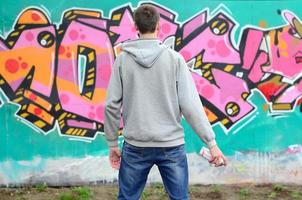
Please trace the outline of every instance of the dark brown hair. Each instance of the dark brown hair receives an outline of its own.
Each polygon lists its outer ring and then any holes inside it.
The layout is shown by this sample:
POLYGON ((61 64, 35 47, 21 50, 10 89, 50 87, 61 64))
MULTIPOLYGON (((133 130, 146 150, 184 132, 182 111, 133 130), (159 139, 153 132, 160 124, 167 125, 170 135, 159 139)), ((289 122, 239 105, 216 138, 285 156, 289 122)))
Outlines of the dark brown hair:
POLYGON ((134 21, 140 33, 144 34, 145 33, 151 33, 155 32, 156 26, 159 21, 159 19, 160 17, 158 12, 154 6, 145 4, 140 6, 135 10, 134 15, 134 21))

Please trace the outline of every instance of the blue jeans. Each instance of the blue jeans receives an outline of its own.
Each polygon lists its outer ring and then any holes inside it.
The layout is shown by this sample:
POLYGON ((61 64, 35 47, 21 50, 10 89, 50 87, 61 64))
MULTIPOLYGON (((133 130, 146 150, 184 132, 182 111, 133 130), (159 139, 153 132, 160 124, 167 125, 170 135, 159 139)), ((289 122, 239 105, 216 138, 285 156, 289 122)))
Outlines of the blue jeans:
POLYGON ((165 188, 171 200, 185 200, 189 199, 188 190, 188 169, 186 153, 183 145, 172 147, 137 147, 124 142, 121 159, 121 163, 119 173, 119 193, 118 200, 138 200, 143 192, 150 169, 154 164, 158 166, 165 188))

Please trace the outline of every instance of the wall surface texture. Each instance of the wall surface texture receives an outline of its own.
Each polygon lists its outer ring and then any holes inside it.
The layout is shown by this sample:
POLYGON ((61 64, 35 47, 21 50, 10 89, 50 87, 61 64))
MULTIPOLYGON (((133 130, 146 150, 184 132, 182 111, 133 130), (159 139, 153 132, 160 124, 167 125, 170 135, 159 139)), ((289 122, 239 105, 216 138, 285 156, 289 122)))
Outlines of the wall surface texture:
MULTIPOLYGON (((123 41, 138 38, 131 15, 136 7, 144 2, 81 0, 70 1, 17 0, 0 2, 0 185, 34 184, 44 182, 50 185, 72 185, 86 183, 101 183, 116 182, 118 172, 110 168, 108 161, 108 150, 103 131, 103 108, 112 65, 123 41)), ((184 119, 183 122, 190 173, 190 183, 200 183, 204 184, 221 183, 225 184, 251 182, 256 183, 278 182, 287 183, 302 183, 302 20, 302 2, 298 0, 278 1, 205 1, 195 0, 185 1, 159 0, 150 2, 160 11, 160 40, 183 55, 190 69, 205 110, 216 134, 218 143, 230 160, 229 167, 218 169, 210 166, 199 154, 200 149, 204 146, 184 119)), ((154 167, 149 177, 150 182, 161 181, 158 171, 154 167)), ((124 139, 120 136, 120 146, 124 139)))

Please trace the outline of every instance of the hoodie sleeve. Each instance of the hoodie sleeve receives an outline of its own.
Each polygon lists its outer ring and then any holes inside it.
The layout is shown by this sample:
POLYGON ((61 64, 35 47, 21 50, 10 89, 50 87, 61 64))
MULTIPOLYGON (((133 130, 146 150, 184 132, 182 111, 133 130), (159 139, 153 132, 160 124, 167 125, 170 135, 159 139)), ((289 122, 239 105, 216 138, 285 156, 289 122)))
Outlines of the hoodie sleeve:
POLYGON ((110 147, 118 146, 118 132, 120 124, 121 115, 122 99, 123 94, 122 91, 122 83, 120 71, 121 64, 120 60, 120 56, 118 56, 115 61, 112 68, 112 71, 107 92, 107 93, 104 110, 104 117, 105 115, 104 124, 104 130, 107 142, 110 147))
POLYGON ((194 81, 187 65, 183 57, 180 54, 178 61, 178 81, 177 81, 179 105, 182 113, 184 117, 191 126, 195 132, 207 145, 210 148, 216 145, 215 134, 209 122, 204 110, 197 91, 194 81))

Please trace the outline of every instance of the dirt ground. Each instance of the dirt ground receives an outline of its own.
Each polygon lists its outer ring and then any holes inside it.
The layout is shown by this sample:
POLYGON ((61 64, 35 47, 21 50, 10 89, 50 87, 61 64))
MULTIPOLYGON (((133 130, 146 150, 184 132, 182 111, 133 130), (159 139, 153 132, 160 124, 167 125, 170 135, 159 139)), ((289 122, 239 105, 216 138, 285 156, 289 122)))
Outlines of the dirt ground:
MULTIPOLYGON (((190 186, 190 200, 205 199, 205 200, 216 199, 238 200, 242 199, 260 200, 275 199, 285 200, 296 199, 302 199, 302 185, 288 185, 276 184, 258 185, 247 184, 243 185, 194 185, 190 186)), ((49 187, 44 184, 33 187, 11 188, 0 188, 0 200, 112 200, 117 198, 118 187, 115 185, 82 186, 76 187, 58 187, 60 188, 49 187)), ((163 200, 168 199, 167 195, 163 187, 163 185, 158 183, 149 185, 146 187, 142 195, 142 200, 163 200)))

